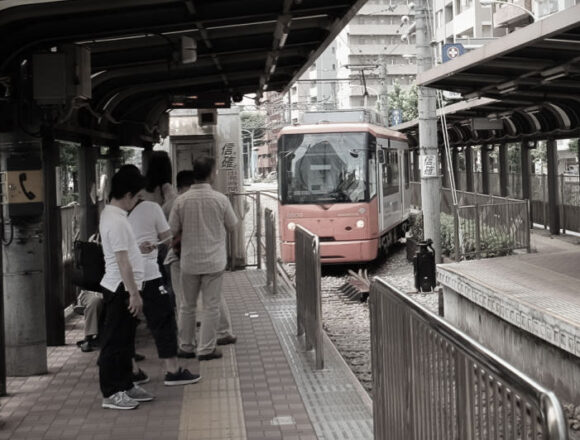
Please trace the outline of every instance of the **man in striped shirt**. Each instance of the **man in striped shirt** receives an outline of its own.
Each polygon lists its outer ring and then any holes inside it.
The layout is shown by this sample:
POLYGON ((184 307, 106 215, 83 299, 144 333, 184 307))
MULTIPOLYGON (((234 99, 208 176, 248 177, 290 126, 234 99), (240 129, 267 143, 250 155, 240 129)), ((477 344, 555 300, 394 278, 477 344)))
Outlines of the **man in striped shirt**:
POLYGON ((180 267, 185 307, 195 308, 201 290, 204 312, 201 322, 200 339, 198 347, 198 357, 200 361, 220 358, 223 354, 215 348, 217 343, 216 332, 220 316, 219 305, 221 300, 223 276, 227 261, 226 242, 227 230, 232 231, 239 222, 227 197, 211 188, 211 183, 216 175, 215 159, 208 157, 200 157, 193 162, 194 182, 189 191, 176 198, 169 220, 173 236, 181 236, 181 252, 180 267))

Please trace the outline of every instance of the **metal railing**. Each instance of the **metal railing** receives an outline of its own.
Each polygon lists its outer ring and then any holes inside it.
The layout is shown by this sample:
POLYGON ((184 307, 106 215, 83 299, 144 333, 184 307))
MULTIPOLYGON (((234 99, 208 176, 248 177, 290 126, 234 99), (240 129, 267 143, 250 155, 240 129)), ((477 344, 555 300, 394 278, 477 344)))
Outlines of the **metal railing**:
POLYGON ((236 231, 228 234, 228 258, 230 270, 238 268, 250 267, 254 266, 260 269, 262 264, 261 257, 262 246, 260 246, 262 234, 261 217, 261 201, 259 192, 244 192, 242 193, 229 193, 228 196, 234 210, 241 222, 236 231))
POLYGON ((65 307, 76 302, 77 294, 77 288, 72 281, 72 274, 74 259, 74 241, 79 238, 80 230, 80 207, 78 203, 74 202, 66 206, 60 208, 61 221, 62 245, 62 275, 63 288, 62 293, 63 303, 65 307))
POLYGON ((505 199, 505 203, 497 203, 480 205, 460 206, 454 212, 454 245, 456 262, 464 257, 486 257, 507 255, 517 249, 525 249, 530 252, 530 239, 529 206, 528 201, 521 201, 505 199))
POLYGON ((265 238, 266 273, 267 275, 267 286, 272 285, 272 293, 276 295, 277 287, 277 267, 276 244, 277 239, 276 234, 276 220, 273 211, 267 207, 264 212, 265 238))
MULTIPOLYGON (((250 191, 252 192, 234 193, 227 194, 237 216, 241 219, 241 224, 235 232, 228 234, 228 261, 231 269, 247 267, 253 267, 262 268, 262 258, 268 251, 264 239, 266 235, 265 212, 268 208, 272 213, 277 212, 277 196, 264 191, 250 191)), ((279 235, 274 225, 274 255, 276 259, 279 255, 279 235)), ((275 225, 275 215, 273 215, 275 225)))
MULTIPOLYGON (((453 254, 456 261, 466 257, 473 258, 507 255, 516 249, 525 249, 530 253, 530 209, 528 201, 463 191, 456 191, 459 207, 454 207, 451 190, 447 188, 441 188, 441 199, 440 206, 441 212, 453 217, 453 225, 448 228, 442 220, 442 247, 448 250, 453 254)), ((418 202, 420 207, 420 196, 421 186, 419 182, 411 182, 411 193, 412 201, 418 202)))
POLYGON ((373 387, 374 439, 419 440, 527 439, 564 440, 568 439, 566 423, 561 405, 554 393, 548 390, 445 321, 435 315, 383 280, 377 280, 372 284, 370 296, 371 346, 373 387))
POLYGON ((324 368, 323 349, 323 338, 321 300, 321 269, 318 237, 297 224, 295 231, 296 294, 297 336, 305 335, 306 349, 310 350, 314 347, 316 359, 316 369, 324 368))

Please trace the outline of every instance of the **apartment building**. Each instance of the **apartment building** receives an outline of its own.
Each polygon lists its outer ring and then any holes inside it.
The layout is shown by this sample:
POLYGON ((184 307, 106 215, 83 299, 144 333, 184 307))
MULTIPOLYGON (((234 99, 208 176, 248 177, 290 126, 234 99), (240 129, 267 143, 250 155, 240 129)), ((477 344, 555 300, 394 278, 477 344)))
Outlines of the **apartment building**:
POLYGON ((432 17, 434 28, 434 38, 440 49, 442 45, 448 43, 461 43, 466 50, 477 48, 495 38, 500 37, 518 28, 525 26, 534 20, 538 20, 574 5, 576 0, 507 0, 503 1, 489 0, 434 0, 432 17))
POLYGON ((365 108, 375 109, 383 113, 387 110, 381 108, 381 97, 397 82, 404 88, 408 88, 414 83, 416 74, 415 43, 414 35, 404 40, 400 39, 413 19, 413 4, 404 0, 369 0, 327 49, 301 78, 291 87, 292 120, 301 121, 301 113, 308 110, 319 110, 365 108))

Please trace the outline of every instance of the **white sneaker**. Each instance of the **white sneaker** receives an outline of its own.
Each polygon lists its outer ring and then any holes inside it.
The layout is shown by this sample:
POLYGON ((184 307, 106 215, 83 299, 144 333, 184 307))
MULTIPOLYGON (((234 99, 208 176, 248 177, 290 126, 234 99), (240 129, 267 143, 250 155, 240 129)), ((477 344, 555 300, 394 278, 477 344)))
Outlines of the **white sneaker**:
POLYGON ((139 406, 139 402, 129 397, 125 391, 120 391, 108 397, 103 399, 102 404, 102 408, 125 410, 131 410, 136 408, 139 406))
POLYGON ((138 385, 134 385, 131 389, 125 392, 127 396, 135 401, 140 402, 145 402, 152 401, 155 396, 151 393, 148 392, 144 389, 138 385))

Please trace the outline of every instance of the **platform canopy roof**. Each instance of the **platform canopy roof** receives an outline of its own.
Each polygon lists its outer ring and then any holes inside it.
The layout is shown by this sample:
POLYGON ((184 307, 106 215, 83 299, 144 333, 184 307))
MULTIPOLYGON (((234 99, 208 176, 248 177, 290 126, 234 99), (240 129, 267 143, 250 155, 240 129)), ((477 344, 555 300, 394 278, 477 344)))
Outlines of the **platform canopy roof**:
MULTIPOLYGON (((572 138, 580 136, 580 4, 529 25, 479 48, 418 75, 416 84, 460 93, 465 101, 451 105, 441 112, 446 114, 450 143, 456 146, 554 138, 572 138)), ((395 127, 407 132, 413 143, 417 141, 417 121, 395 127)))
POLYGON ((107 113, 116 119, 146 120, 153 119, 179 98, 189 99, 185 106, 219 107, 232 98, 236 101, 246 94, 255 94, 259 100, 265 91, 283 91, 308 68, 363 5, 366 0, 3 0, 0 4, 0 83, 4 87, 21 69, 23 61, 32 54, 65 44, 82 45, 91 50, 92 89, 91 110, 97 114, 107 113), (193 62, 182 63, 182 53, 193 55, 193 43, 197 60, 193 62))

